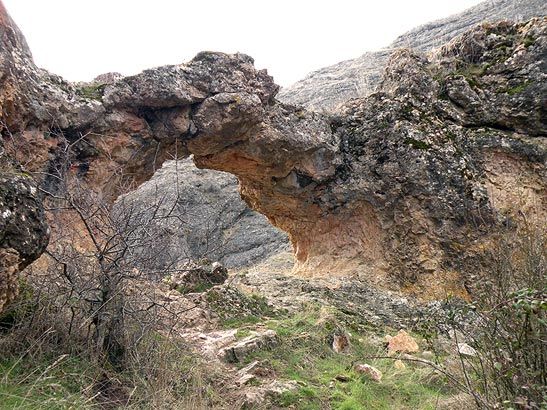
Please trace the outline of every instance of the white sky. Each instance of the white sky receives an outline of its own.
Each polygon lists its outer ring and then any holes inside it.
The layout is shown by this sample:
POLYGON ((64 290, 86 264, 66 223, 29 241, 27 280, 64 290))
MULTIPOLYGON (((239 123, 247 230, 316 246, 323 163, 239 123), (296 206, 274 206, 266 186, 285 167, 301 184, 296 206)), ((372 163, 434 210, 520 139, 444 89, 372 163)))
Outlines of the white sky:
POLYGON ((268 1, 259 0, 3 0, 6 7, 27 38, 37 64, 72 81, 89 80, 102 73, 116 71, 129 75, 151 67, 188 61, 199 51, 208 50, 231 52, 243 52, 254 57, 258 68, 267 68, 278 84, 286 86, 302 78, 310 71, 384 47, 402 33, 418 25, 459 12, 480 2, 480 0, 283 0, 268 1))

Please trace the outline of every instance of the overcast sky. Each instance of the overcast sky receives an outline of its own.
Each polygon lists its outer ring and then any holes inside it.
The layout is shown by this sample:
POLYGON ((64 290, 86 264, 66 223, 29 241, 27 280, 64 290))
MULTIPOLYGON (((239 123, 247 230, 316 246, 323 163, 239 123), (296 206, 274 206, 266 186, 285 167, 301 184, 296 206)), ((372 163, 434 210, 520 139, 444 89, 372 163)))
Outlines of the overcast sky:
POLYGON ((205 50, 246 53, 254 57, 257 67, 266 68, 279 84, 286 86, 302 78, 310 71, 384 47, 402 33, 418 25, 459 12, 480 2, 480 0, 277 0, 273 1, 245 0, 3 0, 6 7, 27 38, 37 64, 70 80, 90 80, 100 73, 116 71, 129 75, 150 67, 187 61, 200 51, 205 50))

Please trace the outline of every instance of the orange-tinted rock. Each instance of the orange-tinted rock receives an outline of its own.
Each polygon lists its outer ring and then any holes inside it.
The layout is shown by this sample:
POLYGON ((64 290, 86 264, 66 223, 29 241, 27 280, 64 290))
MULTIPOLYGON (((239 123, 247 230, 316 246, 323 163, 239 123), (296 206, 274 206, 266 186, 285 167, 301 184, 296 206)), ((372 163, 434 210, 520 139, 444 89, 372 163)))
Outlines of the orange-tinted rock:
POLYGON ((388 345, 388 354, 391 355, 399 353, 415 353, 419 351, 419 347, 415 339, 411 336, 404 330, 400 330, 397 334, 389 340, 388 345))

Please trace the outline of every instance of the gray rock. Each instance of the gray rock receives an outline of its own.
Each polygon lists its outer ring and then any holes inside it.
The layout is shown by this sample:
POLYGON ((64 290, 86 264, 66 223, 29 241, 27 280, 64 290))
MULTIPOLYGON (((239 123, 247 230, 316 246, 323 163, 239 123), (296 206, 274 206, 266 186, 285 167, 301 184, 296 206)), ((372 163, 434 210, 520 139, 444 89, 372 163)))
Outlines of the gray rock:
POLYGON ((428 51, 440 46, 477 24, 502 20, 523 21, 535 16, 544 16, 547 12, 547 7, 543 0, 487 0, 458 14, 420 26, 400 36, 385 49, 373 52, 368 52, 357 58, 345 61, 320 69, 309 74, 303 79, 292 85, 281 90, 277 98, 284 102, 305 106, 307 109, 333 111, 343 103, 353 98, 363 97, 373 92, 381 81, 382 73, 392 52, 399 48, 410 48, 422 51, 428 51))
POLYGON ((271 348, 277 344, 277 333, 273 330, 265 330, 267 331, 252 332, 255 333, 235 343, 220 350, 219 355, 223 360, 229 363, 236 363, 244 361, 249 355, 257 351, 271 348))
POLYGON ((458 353, 462 355, 463 356, 472 357, 476 357, 478 354, 476 350, 472 347, 466 343, 458 343, 457 348, 458 353))
POLYGON ((220 262, 228 268, 238 268, 257 263, 275 253, 289 247, 286 234, 271 225, 264 216, 249 209, 240 197, 237 178, 224 172, 198 169, 190 159, 178 161, 168 161, 154 174, 153 178, 134 191, 119 198, 114 207, 114 215, 121 219, 131 214, 134 225, 141 225, 147 234, 158 239, 141 250, 139 259, 145 270, 159 270, 178 265, 188 260, 197 261, 203 258, 220 262), (142 253, 162 255, 160 258, 145 258, 142 253))
POLYGON ((271 403, 266 405, 265 401, 268 400, 277 399, 285 393, 298 390, 300 386, 297 381, 292 380, 286 381, 274 380, 266 385, 249 389, 245 394, 245 399, 242 409, 251 409, 271 407, 271 403))

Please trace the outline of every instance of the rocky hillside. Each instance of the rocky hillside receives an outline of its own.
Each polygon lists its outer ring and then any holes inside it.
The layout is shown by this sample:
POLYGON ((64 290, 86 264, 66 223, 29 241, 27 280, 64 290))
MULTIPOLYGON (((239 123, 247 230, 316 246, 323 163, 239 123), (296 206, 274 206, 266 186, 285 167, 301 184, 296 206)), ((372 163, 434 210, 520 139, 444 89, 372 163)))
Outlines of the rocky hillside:
POLYGON ((477 24, 487 21, 493 22, 502 20, 521 21, 537 16, 544 16, 547 12, 547 7, 543 0, 487 0, 461 13, 420 26, 402 35, 383 50, 368 52, 357 58, 341 62, 331 66, 320 69, 311 73, 302 80, 280 91, 278 98, 282 101, 304 106, 309 109, 330 111, 352 98, 363 97, 374 91, 379 84, 390 55, 398 48, 411 48, 422 51, 428 51, 442 45, 477 24))
MULTIPOLYGON (((270 222, 288 233, 296 255, 295 272, 305 276, 357 276, 363 281, 433 297, 450 293, 466 293, 492 233, 519 222, 519 214, 542 218, 545 211, 545 134, 547 129, 544 100, 545 86, 546 19, 538 18, 522 23, 505 22, 476 26, 429 55, 404 50, 392 54, 376 94, 347 103, 335 117, 277 102, 278 87, 264 70, 256 71, 251 56, 205 52, 185 64, 155 68, 130 77, 102 79, 87 85, 74 85, 35 67, 21 35, 6 14, 2 14, 0 103, 4 152, 35 178, 49 202, 64 198, 78 212, 82 210, 72 192, 94 193, 93 201, 111 201, 148 180, 165 160, 193 154, 193 161, 200 167, 229 172, 238 177, 241 196, 251 208, 267 216, 270 222)), ((47 241, 42 221, 26 220, 24 227, 41 235, 30 237, 38 249, 47 241)))
POLYGON ((345 102, 335 114, 321 113, 278 101, 278 87, 265 70, 256 70, 249 55, 203 52, 187 63, 150 69, 134 76, 104 75, 89 83, 72 84, 35 66, 23 37, 0 3, 0 369, 0 408, 101 408, 248 409, 253 408, 400 409, 545 408, 545 307, 547 191, 547 132, 546 91, 547 18, 478 24, 430 53, 402 49, 391 54, 375 93, 345 102), (287 236, 294 248, 284 252, 287 236))

